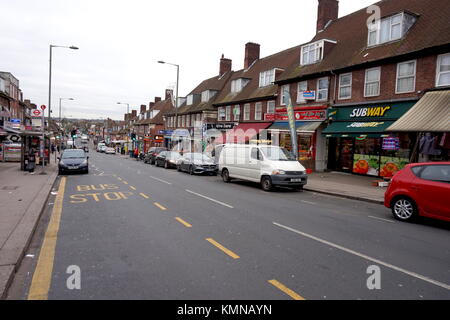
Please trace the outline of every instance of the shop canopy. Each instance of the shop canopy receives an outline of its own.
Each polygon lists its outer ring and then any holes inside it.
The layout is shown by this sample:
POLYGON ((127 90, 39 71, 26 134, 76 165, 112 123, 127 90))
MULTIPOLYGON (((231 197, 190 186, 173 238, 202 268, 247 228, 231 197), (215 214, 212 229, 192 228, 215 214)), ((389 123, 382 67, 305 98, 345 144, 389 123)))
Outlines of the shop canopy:
POLYGON ((216 143, 220 144, 223 143, 246 143, 266 129, 272 124, 271 122, 267 123, 242 123, 237 126, 233 129, 228 131, 221 136, 216 139, 216 143))
POLYGON ((394 123, 394 121, 360 122, 356 122, 346 121, 344 122, 334 122, 325 129, 322 134, 326 135, 328 137, 358 137, 362 136, 373 137, 379 137, 390 134, 385 130, 394 123))
MULTIPOLYGON (((314 133, 317 129, 322 123, 323 122, 316 121, 312 122, 296 122, 296 131, 299 133, 314 133)), ((270 126, 268 130, 275 131, 290 131, 289 123, 287 122, 276 122, 271 126, 270 126)))
POLYGON ((391 126, 386 130, 396 132, 450 132, 450 90, 445 90, 443 91, 435 91, 426 93, 413 107, 391 126))

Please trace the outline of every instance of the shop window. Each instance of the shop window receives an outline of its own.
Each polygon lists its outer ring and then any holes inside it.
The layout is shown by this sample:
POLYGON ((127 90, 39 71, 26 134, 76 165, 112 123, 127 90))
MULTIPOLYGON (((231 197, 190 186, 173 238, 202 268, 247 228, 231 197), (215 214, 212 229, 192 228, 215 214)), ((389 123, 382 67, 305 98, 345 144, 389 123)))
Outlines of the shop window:
POLYGON ((396 92, 397 94, 402 93, 415 92, 416 70, 416 61, 408 61, 410 62, 405 62, 397 64, 397 71, 396 92))

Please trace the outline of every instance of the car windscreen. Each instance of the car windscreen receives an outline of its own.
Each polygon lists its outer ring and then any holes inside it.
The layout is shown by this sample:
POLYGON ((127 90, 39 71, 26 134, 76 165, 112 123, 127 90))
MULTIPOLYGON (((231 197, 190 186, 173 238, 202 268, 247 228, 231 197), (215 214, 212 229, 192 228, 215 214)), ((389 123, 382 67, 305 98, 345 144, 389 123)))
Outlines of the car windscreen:
POLYGON ((186 157, 193 160, 202 161, 209 161, 212 159, 206 155, 199 153, 189 153, 191 154, 187 154, 186 157))
POLYGON ((175 152, 168 152, 166 155, 168 159, 175 159, 175 160, 180 158, 182 156, 179 153, 175 152))
POLYGON ((296 161, 297 159, 290 152, 283 148, 273 147, 262 147, 261 150, 263 154, 268 160, 277 161, 296 161))
POLYGON ((69 150, 71 151, 67 151, 63 152, 61 159, 70 159, 85 158, 85 152, 82 150, 69 150))

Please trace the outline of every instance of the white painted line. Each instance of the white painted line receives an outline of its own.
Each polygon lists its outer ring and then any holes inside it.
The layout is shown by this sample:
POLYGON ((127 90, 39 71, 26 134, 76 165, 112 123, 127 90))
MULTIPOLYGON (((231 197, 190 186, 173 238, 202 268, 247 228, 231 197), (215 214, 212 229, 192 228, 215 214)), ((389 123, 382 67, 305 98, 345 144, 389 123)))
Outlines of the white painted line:
POLYGON ((225 203, 214 199, 203 195, 186 189, 186 191, 190 193, 206 199, 219 204, 229 208, 233 209, 234 207, 225 203))
POLYGON ((277 226, 300 235, 313 240, 317 241, 321 243, 335 248, 367 260, 394 270, 424 281, 443 288, 450 291, 450 285, 437 281, 425 276, 407 270, 388 263, 382 261, 360 253, 355 251, 333 243, 294 229, 280 224, 275 222, 272 223, 277 226))
POLYGON ((377 217, 371 216, 367 216, 370 218, 386 222, 391 223, 396 223, 393 221, 377 217))
POLYGON ((153 179, 169 185, 171 185, 173 184, 169 182, 152 176, 149 177, 153 179))
POLYGON ((301 200, 301 202, 312 205, 317 205, 317 203, 303 200, 301 200))

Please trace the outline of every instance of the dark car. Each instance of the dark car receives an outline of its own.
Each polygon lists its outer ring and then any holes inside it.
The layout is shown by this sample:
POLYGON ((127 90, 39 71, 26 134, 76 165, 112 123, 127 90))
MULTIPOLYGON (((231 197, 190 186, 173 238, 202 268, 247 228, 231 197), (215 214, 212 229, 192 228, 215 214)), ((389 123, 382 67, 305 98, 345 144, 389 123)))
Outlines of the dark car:
POLYGON ((450 221, 450 162, 435 162, 431 163, 417 163, 408 165, 403 169, 394 175, 388 188, 385 194, 385 206, 391 209, 395 218, 401 221, 409 221, 421 216, 448 221, 450 221))
POLYGON ((156 156, 163 151, 167 151, 167 148, 161 147, 151 147, 145 156, 144 159, 144 163, 155 164, 156 156))
POLYGON ((172 168, 176 168, 177 166, 177 161, 182 157, 179 152, 169 151, 161 151, 157 156, 155 160, 156 164, 156 166, 160 166, 165 168, 167 169, 172 168))
POLYGON ((63 174, 67 172, 82 172, 87 174, 89 171, 88 161, 89 157, 85 155, 87 154, 81 149, 65 149, 59 159, 58 167, 59 171, 59 174, 63 174))
POLYGON ((217 175, 218 170, 218 166, 215 164, 213 159, 204 154, 200 153, 185 153, 177 162, 177 167, 178 171, 184 171, 189 173, 192 175, 197 174, 201 174, 205 173, 213 175, 217 175))

